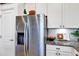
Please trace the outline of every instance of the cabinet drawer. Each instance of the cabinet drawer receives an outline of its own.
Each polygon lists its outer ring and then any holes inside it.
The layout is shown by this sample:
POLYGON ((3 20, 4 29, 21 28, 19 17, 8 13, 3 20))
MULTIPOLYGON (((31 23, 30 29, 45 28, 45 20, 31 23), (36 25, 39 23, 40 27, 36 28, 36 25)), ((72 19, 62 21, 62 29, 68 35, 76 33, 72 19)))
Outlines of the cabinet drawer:
POLYGON ((46 51, 46 56, 73 56, 73 54, 71 53, 66 53, 62 52, 50 51, 46 51))
POLYGON ((46 56, 56 56, 56 51, 46 51, 46 56))
POLYGON ((2 5, 2 9, 1 7, 2 10, 7 10, 15 8, 17 5, 18 4, 6 4, 2 5))
POLYGON ((67 52, 71 53, 73 51, 72 47, 60 46, 60 51, 66 53, 67 52))
POLYGON ((61 52, 67 52, 71 53, 73 50, 73 48, 71 47, 63 46, 51 45, 46 45, 46 50, 54 50, 55 51, 59 50, 61 52))
POLYGON ((46 56, 56 56, 56 53, 47 53, 46 56))
POLYGON ((60 55, 61 56, 73 56, 73 54, 71 53, 65 53, 61 52, 60 55))
POLYGON ((55 45, 46 45, 46 50, 55 50, 56 52, 56 47, 53 46, 55 45))

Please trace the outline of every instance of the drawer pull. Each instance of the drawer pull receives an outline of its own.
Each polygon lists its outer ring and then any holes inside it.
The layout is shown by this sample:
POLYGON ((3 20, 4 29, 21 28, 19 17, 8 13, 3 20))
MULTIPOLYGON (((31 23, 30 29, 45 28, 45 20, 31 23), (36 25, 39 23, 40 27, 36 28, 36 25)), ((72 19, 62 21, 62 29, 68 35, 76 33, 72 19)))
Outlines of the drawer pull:
POLYGON ((61 55, 59 54, 61 53, 56 53, 57 56, 61 55))
POLYGON ((78 54, 75 55, 78 56, 78 54))
POLYGON ((58 50, 60 50, 60 48, 55 48, 58 50))
POLYGON ((1 34, 0 37, 1 38, 2 38, 1 34))
POLYGON ((13 41, 15 40, 11 40, 9 41, 13 41))

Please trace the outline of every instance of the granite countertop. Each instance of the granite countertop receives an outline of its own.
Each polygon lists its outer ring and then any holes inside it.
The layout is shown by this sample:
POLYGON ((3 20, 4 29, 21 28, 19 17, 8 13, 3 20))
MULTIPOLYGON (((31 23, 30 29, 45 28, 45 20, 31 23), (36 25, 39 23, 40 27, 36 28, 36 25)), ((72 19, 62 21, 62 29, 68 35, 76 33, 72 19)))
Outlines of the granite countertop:
POLYGON ((79 42, 69 41, 59 41, 56 43, 53 41, 47 41, 46 44, 54 45, 63 46, 73 47, 75 49, 79 52, 79 42))

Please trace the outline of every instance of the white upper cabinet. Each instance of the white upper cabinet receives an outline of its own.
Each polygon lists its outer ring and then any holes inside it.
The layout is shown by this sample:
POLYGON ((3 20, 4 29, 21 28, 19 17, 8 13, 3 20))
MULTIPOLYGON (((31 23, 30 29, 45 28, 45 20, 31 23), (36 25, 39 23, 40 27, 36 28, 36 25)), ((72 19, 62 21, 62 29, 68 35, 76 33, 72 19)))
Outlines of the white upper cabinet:
POLYGON ((0 6, 0 17, 1 15, 1 4, 0 6))
POLYGON ((63 6, 63 24, 65 28, 79 28, 79 3, 64 3, 63 6))
MULTIPOLYGON (((2 5, 1 6, 1 12, 5 11, 14 10, 15 9, 16 10, 15 13, 17 16, 19 11, 18 10, 18 4, 4 4, 2 5)), ((1 13, 1 15, 2 15, 2 14, 1 13)))
POLYGON ((48 15, 48 28, 60 28, 62 24, 62 4, 60 3, 52 3, 48 4, 48 9, 47 7, 48 12, 47 17, 48 15))
MULTIPOLYGON (((1 37, 1 8, 0 9, 0 39, 1 37)), ((1 4, 0 6, 1 7, 1 4)))
POLYGON ((43 14, 47 15, 47 3, 36 3, 36 13, 39 14, 43 14))
POLYGON ((17 5, 16 3, 17 15, 18 16, 20 16, 24 15, 24 11, 25 5, 24 3, 18 3, 17 5))
MULTIPOLYGON (((14 9, 15 7, 16 13, 15 11, 16 15, 16 16, 20 16, 24 15, 24 10, 26 6, 26 4, 24 3, 16 3, 18 4, 14 3, 16 4, 3 4, 2 7, 3 5, 2 10, 14 9)), ((30 4, 30 6, 31 6, 31 5, 30 4)), ((27 11, 27 8, 26 9, 27 11)))
POLYGON ((25 4, 25 8, 28 14, 30 10, 35 10, 36 12, 36 14, 43 14, 47 15, 47 4, 45 3, 27 3, 25 4))
POLYGON ((48 13, 48 28, 79 28, 79 3, 62 3, 64 4, 60 3, 51 3, 53 4, 48 4, 48 9, 47 7, 48 13))
POLYGON ((0 17, 0 40, 1 38, 1 15, 0 17))

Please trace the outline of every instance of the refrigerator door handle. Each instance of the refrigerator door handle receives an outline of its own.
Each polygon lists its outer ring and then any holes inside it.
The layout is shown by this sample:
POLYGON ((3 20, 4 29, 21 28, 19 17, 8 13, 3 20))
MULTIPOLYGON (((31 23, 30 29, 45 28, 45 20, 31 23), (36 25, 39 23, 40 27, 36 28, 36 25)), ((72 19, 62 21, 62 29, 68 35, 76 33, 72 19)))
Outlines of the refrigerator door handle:
POLYGON ((24 37, 24 52, 25 50, 24 54, 25 52, 25 56, 29 54, 29 23, 27 23, 25 24, 24 37))

